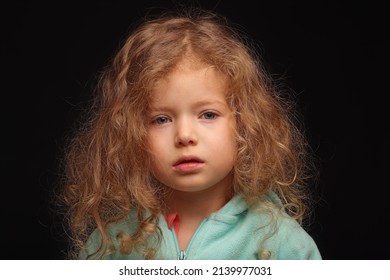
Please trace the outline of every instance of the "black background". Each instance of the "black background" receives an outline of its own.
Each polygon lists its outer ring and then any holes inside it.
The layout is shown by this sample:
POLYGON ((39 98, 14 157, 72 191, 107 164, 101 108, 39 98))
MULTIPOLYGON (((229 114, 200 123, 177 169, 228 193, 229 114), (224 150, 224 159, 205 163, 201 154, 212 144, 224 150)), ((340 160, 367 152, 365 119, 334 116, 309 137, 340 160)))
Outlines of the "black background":
MULTIPOLYGON (((316 191, 321 198, 316 206, 310 233, 317 243, 324 259, 388 259, 389 243, 388 230, 389 147, 388 102, 389 34, 386 9, 373 1, 241 1, 199 1, 204 7, 225 15, 234 23, 241 25, 259 44, 268 69, 277 77, 282 76, 287 84, 296 94, 312 145, 321 160, 321 179, 316 191)), ((34 1, 15 1, 11 4, 1 4, 1 131, 1 157, 0 222, 0 259, 63 259, 67 244, 61 225, 61 218, 50 211, 50 196, 58 178, 58 165, 64 138, 70 130, 90 94, 95 77, 117 48, 131 26, 151 7, 163 8, 173 6, 173 1, 77 1, 52 1, 44 4, 34 1)))

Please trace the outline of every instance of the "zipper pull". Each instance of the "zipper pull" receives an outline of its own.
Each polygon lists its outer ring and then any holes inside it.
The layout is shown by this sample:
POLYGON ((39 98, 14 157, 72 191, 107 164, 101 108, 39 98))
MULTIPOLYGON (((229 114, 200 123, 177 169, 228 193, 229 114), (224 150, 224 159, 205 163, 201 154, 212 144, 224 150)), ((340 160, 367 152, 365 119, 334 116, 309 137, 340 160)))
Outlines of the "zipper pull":
POLYGON ((185 251, 180 250, 178 257, 178 260, 184 260, 186 256, 186 255, 185 251))

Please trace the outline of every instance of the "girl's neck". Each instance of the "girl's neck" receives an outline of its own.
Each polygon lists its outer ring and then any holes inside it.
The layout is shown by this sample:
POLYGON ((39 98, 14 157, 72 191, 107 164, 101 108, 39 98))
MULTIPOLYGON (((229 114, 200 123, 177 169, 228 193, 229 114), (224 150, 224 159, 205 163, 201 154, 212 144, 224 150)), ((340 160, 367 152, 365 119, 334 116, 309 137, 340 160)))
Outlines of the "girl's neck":
POLYGON ((232 188, 231 185, 231 178, 230 176, 225 180, 229 183, 216 186, 197 192, 189 192, 176 190, 168 188, 166 199, 167 210, 166 214, 173 213, 178 214, 180 221, 178 240, 179 246, 181 250, 186 250, 187 247, 194 233, 202 221, 211 214, 219 210, 230 200, 232 188))
POLYGON ((217 211, 225 205, 231 198, 231 188, 214 189, 212 188, 203 191, 195 192, 190 192, 180 191, 169 189, 166 197, 166 201, 167 209, 168 213, 176 213, 180 216, 181 220, 190 219, 198 219, 202 220, 208 216, 212 213, 217 211))

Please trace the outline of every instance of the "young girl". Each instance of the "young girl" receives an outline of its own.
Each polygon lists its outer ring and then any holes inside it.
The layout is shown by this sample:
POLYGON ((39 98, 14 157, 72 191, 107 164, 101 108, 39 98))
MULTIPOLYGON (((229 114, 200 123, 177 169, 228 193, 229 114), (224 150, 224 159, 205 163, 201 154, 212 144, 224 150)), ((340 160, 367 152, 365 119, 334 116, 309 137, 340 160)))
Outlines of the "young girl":
POLYGON ((176 15, 167 14, 140 24, 126 40, 101 78, 98 93, 88 116, 88 120, 70 141, 66 158, 66 180, 64 188, 64 200, 69 207, 68 216, 73 241, 72 252, 74 258, 87 259, 322 259, 317 246, 301 225, 307 213, 307 191, 304 186, 311 167, 307 144, 292 113, 291 106, 283 99, 262 67, 258 57, 245 36, 241 36, 224 18, 205 11, 195 11, 176 15))

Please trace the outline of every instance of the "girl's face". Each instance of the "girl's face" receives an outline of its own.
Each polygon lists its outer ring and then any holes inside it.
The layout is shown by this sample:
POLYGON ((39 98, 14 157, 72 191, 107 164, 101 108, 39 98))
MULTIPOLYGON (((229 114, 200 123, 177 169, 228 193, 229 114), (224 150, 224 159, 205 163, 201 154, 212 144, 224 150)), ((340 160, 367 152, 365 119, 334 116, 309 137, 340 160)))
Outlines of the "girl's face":
POLYGON ((225 193, 231 189, 232 179, 232 170, 236 157, 235 118, 226 101, 226 83, 224 76, 210 67, 193 67, 190 62, 184 61, 168 75, 157 83, 152 93, 151 109, 148 118, 148 136, 149 146, 152 156, 152 170, 154 175, 160 182, 176 191, 193 192, 212 190, 220 190, 225 193))

